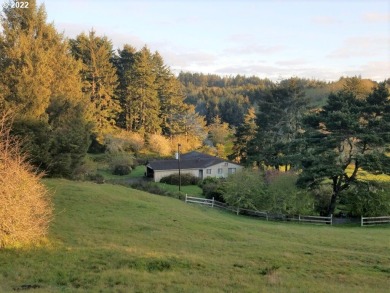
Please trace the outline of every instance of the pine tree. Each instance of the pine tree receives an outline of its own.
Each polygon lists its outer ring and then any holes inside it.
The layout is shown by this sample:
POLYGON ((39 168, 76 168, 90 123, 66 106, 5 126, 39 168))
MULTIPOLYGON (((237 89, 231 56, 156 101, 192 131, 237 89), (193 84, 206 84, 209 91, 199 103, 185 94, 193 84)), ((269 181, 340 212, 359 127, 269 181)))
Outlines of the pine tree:
MULTIPOLYGON (((85 136, 89 134, 88 122, 85 118, 85 108, 82 100, 81 81, 78 73, 80 65, 69 53, 68 45, 61 34, 56 31, 53 25, 46 22, 46 13, 43 5, 37 7, 36 1, 29 1, 29 9, 13 9, 8 6, 4 7, 2 22, 3 31, 0 36, 0 84, 3 102, 2 108, 15 110, 15 121, 13 129, 13 133, 23 137, 24 141, 24 149, 28 151, 31 156, 30 160, 49 174, 53 174, 52 164, 58 160, 58 152, 53 151, 53 143, 60 139, 58 130, 65 125, 65 110, 60 109, 53 115, 51 108, 61 100, 63 105, 69 105, 80 110, 76 114, 78 119, 77 130, 85 136), (64 122, 62 124, 52 123, 56 120, 64 122)), ((69 147, 84 144, 83 149, 87 147, 89 142, 83 142, 75 138, 68 137, 68 141, 62 145, 69 147)), ((78 158, 70 156, 73 165, 77 164, 81 157, 85 155, 85 151, 81 151, 78 158)))
POLYGON ((135 61, 135 57, 136 49, 130 45, 125 44, 122 50, 118 50, 118 56, 113 57, 114 63, 117 70, 119 84, 117 88, 117 96, 119 97, 121 112, 118 118, 117 123, 120 127, 125 129, 129 131, 133 130, 131 121, 132 113, 131 109, 132 105, 130 95, 130 83, 133 65, 135 61))
POLYGON ((127 100, 128 107, 129 109, 128 122, 132 131, 144 133, 160 133, 161 120, 159 116, 160 106, 160 102, 158 98, 158 94, 155 82, 156 80, 156 74, 151 53, 147 47, 143 47, 140 51, 135 54, 134 58, 134 62, 129 76, 129 80, 127 100))
POLYGON ((229 158, 240 163, 246 163, 247 159, 248 145, 250 141, 254 139, 257 131, 256 116, 255 110, 252 106, 248 111, 244 118, 244 123, 238 127, 237 127, 235 135, 233 150, 233 154, 229 158))
MULTIPOLYGON (((282 165, 286 165, 294 163, 288 155, 293 152, 289 149, 292 143, 300 136, 301 130, 301 118, 307 107, 308 101, 304 96, 302 86, 298 84, 296 78, 292 78, 285 83, 270 90, 268 94, 264 96, 263 100, 259 102, 259 112, 257 116, 257 122, 258 130, 254 139, 249 143, 248 154, 250 162, 255 162, 260 165, 263 164, 267 166, 271 166, 277 169, 282 165)), ((294 145, 294 148, 298 147, 294 145)))
POLYGON ((156 74, 156 78, 155 82, 160 103, 160 112, 159 116, 161 120, 161 127, 163 135, 171 136, 186 133, 185 114, 189 110, 189 106, 184 103, 184 96, 181 90, 181 85, 179 82, 170 71, 168 67, 164 65, 163 59, 159 53, 155 52, 156 53, 152 56, 156 74))
POLYGON ((322 110, 309 115, 304 118, 306 151, 301 155, 302 171, 299 177, 298 184, 302 186, 314 188, 320 184, 331 184, 332 192, 327 210, 327 214, 333 213, 344 191, 359 180, 357 176, 361 168, 369 172, 390 174, 390 158, 385 154, 390 143, 390 107, 389 92, 384 83, 382 83, 365 99, 358 98, 355 92, 344 90, 329 96, 327 103, 322 110), (347 168, 352 168, 352 172, 348 172, 347 168))
POLYGON ((93 117, 95 124, 95 131, 98 135, 98 141, 101 135, 110 130, 115 124, 115 120, 119 113, 119 107, 115 95, 115 91, 118 84, 118 79, 115 68, 112 62, 113 55, 112 42, 106 37, 102 37, 96 36, 96 32, 92 31, 87 35, 83 33, 79 35, 74 39, 70 40, 71 51, 74 57, 82 62, 81 74, 83 82, 83 92, 90 105, 89 110, 90 116, 93 117))
POLYGON ((7 87, 6 94, 4 98, 6 107, 15 109, 19 116, 39 118, 44 120, 48 118, 45 111, 50 102, 51 92, 51 87, 55 73, 51 67, 54 63, 58 46, 61 41, 61 36, 57 33, 52 25, 46 23, 46 13, 43 5, 37 8, 36 1, 29 1, 29 9, 12 9, 10 5, 5 5, 3 11, 3 16, 1 20, 3 29, 2 36, 0 40, 0 66, 1 70, 0 75, 0 83, 3 87, 7 87))

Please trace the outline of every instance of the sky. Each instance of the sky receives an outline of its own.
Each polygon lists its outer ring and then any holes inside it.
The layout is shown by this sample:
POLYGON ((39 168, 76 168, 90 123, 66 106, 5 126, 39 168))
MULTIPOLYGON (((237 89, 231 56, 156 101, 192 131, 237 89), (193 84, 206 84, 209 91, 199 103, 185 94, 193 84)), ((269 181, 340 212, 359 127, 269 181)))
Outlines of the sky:
POLYGON ((105 36, 112 40, 114 49, 121 49, 125 43, 139 49, 146 45, 150 50, 159 52, 168 66, 176 74, 182 71, 198 72, 222 75, 252 75, 276 81, 294 76, 330 81, 337 80, 342 76, 359 76, 379 81, 390 78, 390 0, 226 0, 183 0, 179 1, 160 0, 36 0, 45 4, 49 22, 53 22, 59 32, 64 32, 66 37, 73 38, 82 32, 87 32, 94 29, 98 35, 105 36))

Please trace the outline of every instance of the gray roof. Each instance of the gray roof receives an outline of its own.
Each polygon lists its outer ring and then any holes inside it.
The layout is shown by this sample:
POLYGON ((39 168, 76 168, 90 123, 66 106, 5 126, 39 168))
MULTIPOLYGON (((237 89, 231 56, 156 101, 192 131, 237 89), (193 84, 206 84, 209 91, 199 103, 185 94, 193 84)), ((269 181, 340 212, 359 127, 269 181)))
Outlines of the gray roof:
MULTIPOLYGON (((229 162, 224 159, 201 153, 193 151, 189 153, 180 155, 180 169, 201 169, 209 167, 222 162, 229 162)), ((171 159, 169 160, 157 160, 149 162, 148 167, 154 170, 173 170, 178 169, 178 159, 171 159)))

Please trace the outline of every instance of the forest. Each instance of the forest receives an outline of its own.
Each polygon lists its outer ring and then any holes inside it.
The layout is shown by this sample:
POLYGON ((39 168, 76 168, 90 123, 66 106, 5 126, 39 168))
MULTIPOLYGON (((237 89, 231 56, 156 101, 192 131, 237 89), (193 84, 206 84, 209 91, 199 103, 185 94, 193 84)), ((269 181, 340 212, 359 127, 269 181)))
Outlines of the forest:
POLYGON ((382 188, 360 183, 357 176, 361 169, 374 174, 390 174, 390 160, 388 156, 390 138, 390 107, 389 96, 390 78, 380 83, 358 76, 341 78, 332 82, 294 77, 278 81, 251 76, 221 76, 210 74, 182 72, 175 76, 158 51, 153 52, 145 45, 140 50, 127 43, 120 49, 114 48, 109 36, 100 36, 97 31, 82 32, 73 39, 67 39, 48 21, 44 6, 37 6, 36 1, 30 1, 29 9, 15 9, 5 6, 2 13, 0 40, 0 108, 3 113, 12 113, 13 120, 11 134, 23 141, 22 150, 28 154, 30 162, 49 177, 79 178, 88 171, 86 155, 99 153, 126 154, 145 160, 157 157, 172 157, 180 142, 183 152, 196 150, 222 157, 259 170, 294 170, 299 172, 297 186, 315 190, 324 180, 331 183, 330 202, 323 214, 333 213, 341 193, 352 186, 373 192, 382 188))

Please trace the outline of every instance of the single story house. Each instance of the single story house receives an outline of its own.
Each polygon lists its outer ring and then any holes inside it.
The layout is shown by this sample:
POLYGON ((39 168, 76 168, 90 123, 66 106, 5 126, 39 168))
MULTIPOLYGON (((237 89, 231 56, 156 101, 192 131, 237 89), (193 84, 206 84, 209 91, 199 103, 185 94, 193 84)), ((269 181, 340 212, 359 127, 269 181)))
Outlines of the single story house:
POLYGON ((178 159, 162 160, 158 160, 150 161, 146 166, 146 176, 154 179, 155 182, 159 182, 161 178, 179 172, 179 162, 180 164, 180 171, 182 174, 189 173, 201 179, 208 177, 224 178, 231 174, 235 173, 243 168, 243 166, 231 162, 217 157, 194 151, 189 153, 180 155, 180 163, 178 159))

